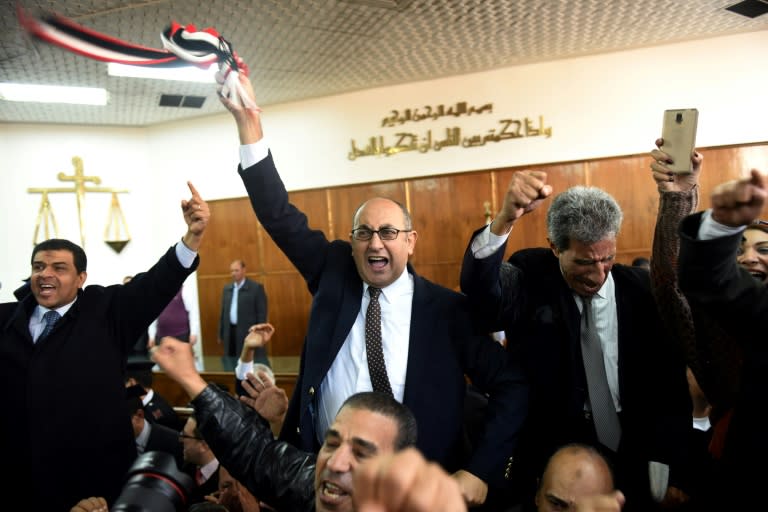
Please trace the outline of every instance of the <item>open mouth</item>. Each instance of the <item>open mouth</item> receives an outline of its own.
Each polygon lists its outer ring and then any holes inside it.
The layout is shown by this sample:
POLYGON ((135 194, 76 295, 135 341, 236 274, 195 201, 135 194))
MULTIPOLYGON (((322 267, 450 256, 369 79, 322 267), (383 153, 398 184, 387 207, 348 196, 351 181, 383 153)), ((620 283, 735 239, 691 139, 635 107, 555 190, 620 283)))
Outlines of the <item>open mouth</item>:
POLYGON ((759 271, 755 270, 749 270, 750 274, 755 278, 760 281, 765 281, 767 274, 764 272, 759 271))
POLYGON ((331 505, 335 505, 350 497, 350 494, 343 488, 329 481, 323 481, 320 486, 320 499, 326 504, 331 505))
POLYGON ((40 294, 44 296, 50 295, 54 292, 55 288, 55 286, 51 284, 40 284, 39 286, 40 294))
POLYGON ((375 270, 383 270, 387 266, 389 261, 387 258, 380 256, 368 256, 368 264, 375 270))

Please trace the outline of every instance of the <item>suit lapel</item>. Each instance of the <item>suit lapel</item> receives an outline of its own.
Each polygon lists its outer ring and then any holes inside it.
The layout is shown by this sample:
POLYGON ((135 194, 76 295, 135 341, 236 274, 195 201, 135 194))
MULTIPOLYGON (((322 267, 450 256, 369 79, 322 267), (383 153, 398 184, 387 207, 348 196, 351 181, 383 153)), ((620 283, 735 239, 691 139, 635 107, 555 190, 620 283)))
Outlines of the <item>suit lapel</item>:
POLYGON ((414 284, 408 345, 408 357, 403 402, 409 406, 409 382, 419 382, 419 374, 429 365, 430 349, 430 344, 420 340, 429 332, 435 315, 431 310, 432 299, 426 291, 426 282, 412 270, 409 263, 408 270, 413 277, 414 284))
POLYGON ((326 363, 322 370, 324 374, 330 367, 345 340, 349 334, 360 311, 362 298, 363 283, 354 267, 352 271, 348 272, 344 287, 341 291, 342 295, 340 303, 340 307, 331 339, 329 350, 326 351, 326 363))
POLYGON ((28 340, 31 345, 32 342, 32 337, 30 333, 29 326, 30 319, 34 311, 37 302, 29 296, 22 301, 22 305, 16 309, 9 323, 12 329, 21 337, 28 340))

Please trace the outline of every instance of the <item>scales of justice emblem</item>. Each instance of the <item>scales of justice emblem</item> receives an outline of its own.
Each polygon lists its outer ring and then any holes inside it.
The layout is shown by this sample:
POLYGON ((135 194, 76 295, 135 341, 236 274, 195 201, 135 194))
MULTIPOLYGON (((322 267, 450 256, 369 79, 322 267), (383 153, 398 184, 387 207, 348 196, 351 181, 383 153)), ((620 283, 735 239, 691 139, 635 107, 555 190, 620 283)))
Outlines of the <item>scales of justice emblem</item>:
POLYGON ((58 173, 58 179, 63 182, 73 182, 73 187, 61 187, 29 188, 28 193, 41 194, 42 198, 35 225, 33 240, 33 245, 38 244, 42 225, 44 240, 51 238, 51 229, 54 238, 58 238, 58 227, 49 197, 50 194, 75 193, 81 246, 85 249, 84 209, 86 193, 111 193, 111 199, 104 236, 104 242, 116 252, 120 253, 131 240, 126 220, 119 203, 118 194, 123 193, 128 193, 128 190, 97 186, 101 184, 101 178, 97 176, 85 176, 82 159, 77 156, 73 156, 72 161, 74 168, 74 175, 67 175, 63 172, 58 173))

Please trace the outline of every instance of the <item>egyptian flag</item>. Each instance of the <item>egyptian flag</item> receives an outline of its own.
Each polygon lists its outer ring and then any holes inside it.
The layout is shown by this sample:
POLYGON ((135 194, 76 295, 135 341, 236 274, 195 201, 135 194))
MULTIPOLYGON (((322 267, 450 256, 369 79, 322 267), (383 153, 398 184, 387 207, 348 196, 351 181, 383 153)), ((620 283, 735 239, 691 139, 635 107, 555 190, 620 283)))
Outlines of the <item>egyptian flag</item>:
POLYGON ((155 49, 131 43, 89 29, 55 13, 46 13, 36 17, 28 14, 20 6, 16 12, 21 25, 34 37, 40 40, 86 57, 100 61, 147 67, 158 67, 163 68, 195 65, 206 69, 212 64, 217 63, 224 80, 221 92, 234 101, 241 100, 248 107, 260 110, 251 99, 241 91, 241 87, 237 78, 239 72, 248 73, 247 67, 234 51, 230 43, 213 28, 198 29, 193 25, 182 26, 174 21, 160 34, 163 49, 155 49))

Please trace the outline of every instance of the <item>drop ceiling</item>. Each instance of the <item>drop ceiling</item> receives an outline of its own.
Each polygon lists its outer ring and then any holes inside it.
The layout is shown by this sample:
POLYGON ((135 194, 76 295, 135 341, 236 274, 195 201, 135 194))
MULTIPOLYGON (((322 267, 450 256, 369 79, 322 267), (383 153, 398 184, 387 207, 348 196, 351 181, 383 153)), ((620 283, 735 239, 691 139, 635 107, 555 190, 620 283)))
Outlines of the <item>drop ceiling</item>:
POLYGON ((737 2, 724 0, 283 0, 148 0, 142 1, 98 0, 28 1, 0 0, 0 82, 18 82, 107 88, 111 99, 106 107, 62 105, 0 101, 0 123, 58 123, 87 125, 142 126, 221 113, 214 85, 107 76, 105 64, 28 38, 15 18, 16 3, 31 12, 53 11, 89 28, 132 43, 161 49, 160 32, 173 21, 216 29, 248 64, 261 106, 531 63, 763 30, 768 29, 768 14, 751 18, 724 9, 737 2), (205 97, 200 108, 159 106, 162 95, 205 97))

